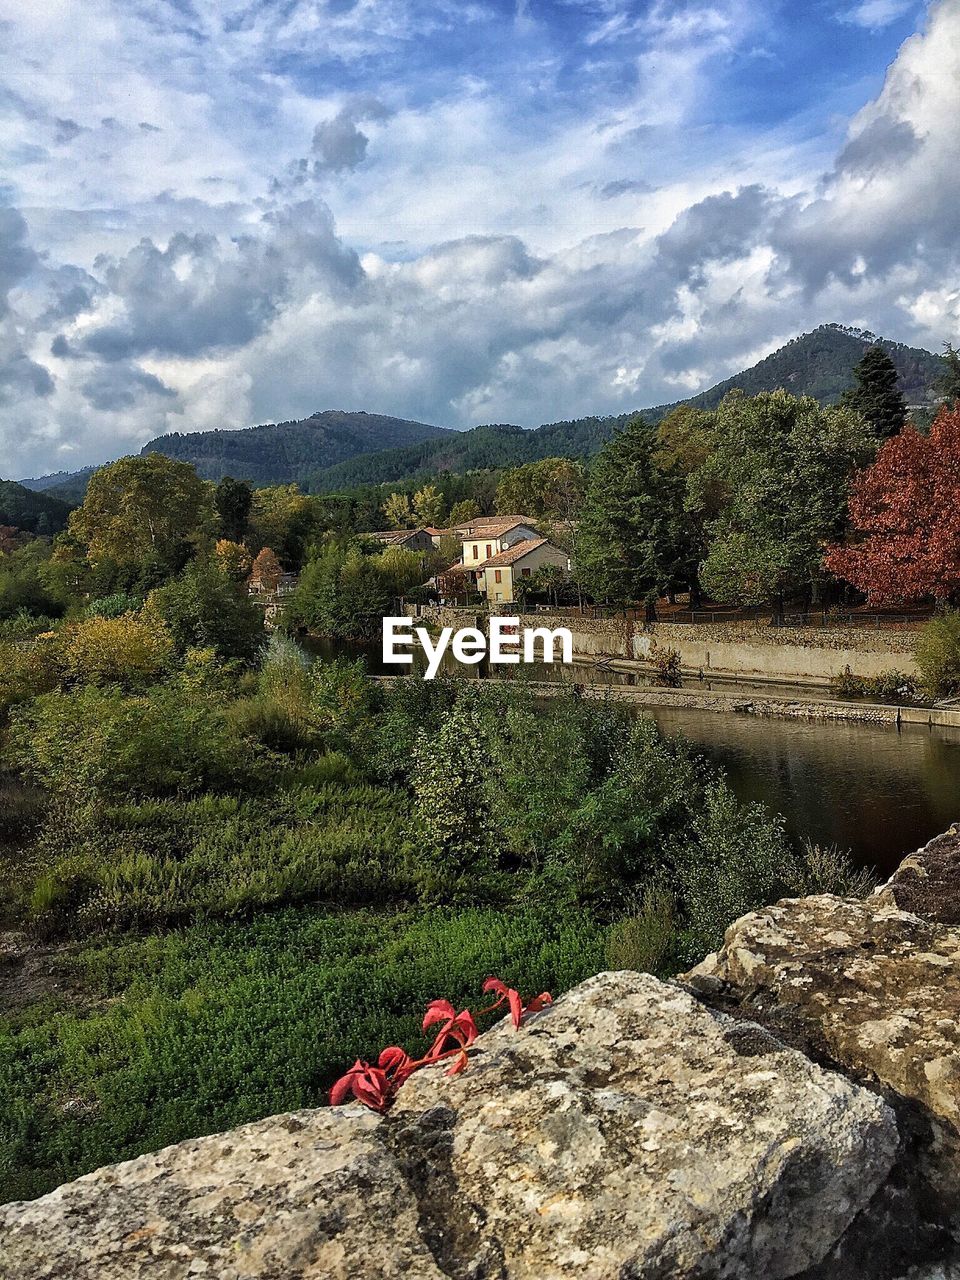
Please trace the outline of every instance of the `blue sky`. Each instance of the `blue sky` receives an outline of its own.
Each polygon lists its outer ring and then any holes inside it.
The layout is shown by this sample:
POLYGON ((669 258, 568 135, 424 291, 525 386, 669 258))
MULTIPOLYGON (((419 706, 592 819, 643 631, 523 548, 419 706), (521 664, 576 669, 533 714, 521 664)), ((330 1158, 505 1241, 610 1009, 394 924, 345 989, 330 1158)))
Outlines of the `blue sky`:
POLYGON ((742 0, 270 0, 53 0, 41 7, 0 0, 0 475, 25 475, 106 460, 163 431, 240 426, 334 407, 364 408, 462 428, 488 421, 538 422, 634 408, 680 397, 753 361, 796 333, 834 319, 933 347, 958 336, 960 0, 770 0, 764 6, 742 0))

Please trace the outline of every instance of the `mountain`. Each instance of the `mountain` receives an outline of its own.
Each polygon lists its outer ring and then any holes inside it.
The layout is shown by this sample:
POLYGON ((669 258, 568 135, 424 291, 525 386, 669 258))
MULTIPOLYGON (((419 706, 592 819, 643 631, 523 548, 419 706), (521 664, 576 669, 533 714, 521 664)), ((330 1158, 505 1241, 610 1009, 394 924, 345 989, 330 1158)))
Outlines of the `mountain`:
MULTIPOLYGON (((148 442, 142 453, 157 452, 192 463, 203 478, 216 481, 228 474, 258 486, 295 482, 311 492, 325 493, 371 484, 395 483, 433 474, 512 466, 557 455, 585 458, 594 454, 632 416, 591 417, 553 423, 531 430, 511 425, 488 425, 461 432, 412 421, 362 412, 326 411, 301 420, 241 429, 165 435, 148 442)), ((834 404, 853 382, 853 370, 868 346, 879 343, 893 358, 909 406, 926 411, 935 404, 934 381, 942 372, 942 358, 927 351, 877 337, 866 331, 830 324, 794 339, 753 366, 687 399, 642 410, 651 421, 658 421, 682 402, 713 410, 730 390, 739 388, 749 395, 782 387, 797 395, 810 394, 823 404, 834 404)), ((92 467, 76 473, 60 473, 22 482, 25 486, 61 498, 73 505, 81 501, 92 467)))
MULTIPOLYGON (((514 426, 487 426, 402 448, 364 454, 312 474, 306 482, 311 492, 333 492, 366 484, 405 482, 439 472, 513 466, 551 456, 590 457, 632 416, 625 414, 613 417, 592 417, 549 424, 530 431, 514 426)), ((889 353, 900 375, 900 385, 911 408, 929 408, 936 402, 932 384, 942 372, 941 358, 925 350, 882 339, 868 332, 830 324, 796 338, 755 365, 683 401, 655 406, 642 411, 649 421, 657 422, 683 402, 705 409, 715 409, 727 393, 737 387, 749 395, 782 387, 796 395, 811 395, 824 405, 836 403, 844 390, 854 384, 853 370, 868 346, 878 343, 889 353)))
POLYGON ((657 407, 646 412, 653 418, 663 417, 679 403, 687 403, 699 408, 714 409, 731 389, 739 388, 749 395, 782 387, 796 395, 811 395, 824 405, 836 404, 845 389, 853 385, 853 369, 869 346, 880 345, 890 356, 899 374, 899 385, 910 408, 930 408, 935 403, 934 382, 943 372, 942 358, 923 349, 879 338, 868 331, 829 324, 795 338, 753 366, 684 401, 657 407))
POLYGON ((53 534, 65 529, 71 506, 47 494, 35 492, 19 482, 0 480, 0 525, 14 526, 35 534, 53 534))
POLYGON ((633 415, 629 413, 612 417, 593 417, 548 424, 532 430, 513 425, 486 425, 450 435, 440 440, 427 440, 413 446, 384 450, 359 456, 317 472, 307 478, 306 485, 310 492, 323 493, 447 472, 457 472, 513 466, 554 456, 587 457, 597 452, 633 415))
POLYGON ((227 475, 262 486, 302 481, 312 471, 337 464, 357 455, 457 435, 448 429, 383 415, 332 410, 314 414, 307 419, 235 430, 220 430, 159 436, 144 446, 142 454, 157 452, 194 465, 201 478, 216 481, 227 475))
POLYGON ((22 479, 19 483, 29 489, 39 493, 45 493, 66 503, 71 507, 79 505, 83 500, 89 479, 97 468, 91 465, 76 472, 61 471, 35 478, 22 479))

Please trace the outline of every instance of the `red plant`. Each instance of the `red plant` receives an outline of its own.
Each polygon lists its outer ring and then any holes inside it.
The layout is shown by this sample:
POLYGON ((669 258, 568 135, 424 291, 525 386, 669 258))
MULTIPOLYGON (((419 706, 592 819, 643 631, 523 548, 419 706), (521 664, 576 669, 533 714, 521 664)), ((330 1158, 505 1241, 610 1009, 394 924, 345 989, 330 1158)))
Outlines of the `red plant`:
MULTIPOLYGON (((341 1105, 351 1096, 364 1105, 382 1114, 389 1108, 402 1084, 419 1068, 453 1059, 445 1074, 451 1077, 464 1070, 469 1062, 467 1051, 479 1035, 475 1017, 468 1009, 457 1013, 450 1000, 438 999, 429 1003, 422 1025, 424 1031, 439 1024, 439 1028, 427 1053, 421 1059, 413 1059, 400 1046, 391 1046, 381 1051, 376 1068, 358 1059, 350 1070, 333 1084, 329 1095, 330 1105, 341 1105)), ((483 985, 484 992, 495 992, 499 998, 478 1012, 477 1017, 493 1012, 507 1003, 514 1026, 518 1030, 526 1014, 538 1012, 553 1003, 551 995, 545 991, 525 1004, 516 990, 508 987, 499 978, 491 977, 483 985)))
POLYGON ((499 979, 492 977, 486 980, 483 985, 484 992, 497 992, 499 996, 498 1000, 481 1012, 486 1013, 498 1009, 505 1001, 509 1006, 510 1014, 515 1028, 519 1029, 524 1016, 529 1013, 535 1013, 552 1004, 552 996, 545 991, 532 999, 525 1005, 516 990, 508 987, 499 979))
POLYGON ((824 563, 829 570, 868 594, 871 603, 882 604, 918 600, 931 595, 938 600, 955 599, 960 592, 960 505, 957 501, 957 478, 960 473, 960 405, 942 408, 928 434, 922 435, 910 425, 882 445, 873 464, 856 476, 848 504, 853 537, 849 543, 827 548, 824 563))

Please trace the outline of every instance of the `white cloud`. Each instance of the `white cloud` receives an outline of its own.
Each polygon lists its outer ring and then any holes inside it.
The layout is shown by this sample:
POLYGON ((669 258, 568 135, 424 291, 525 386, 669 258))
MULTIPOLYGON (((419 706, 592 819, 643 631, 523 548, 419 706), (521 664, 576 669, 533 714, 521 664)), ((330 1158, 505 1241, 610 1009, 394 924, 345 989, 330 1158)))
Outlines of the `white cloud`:
POLYGON ((902 17, 915 7, 915 0, 863 0, 859 4, 841 14, 841 20, 871 30, 879 30, 902 17))
MULTIPOLYGON (((199 1, 192 10, 59 0, 39 11, 0 0, 20 74, 0 121, 0 150, 39 147, 54 159, 11 169, 23 215, 0 207, 0 434, 6 475, 105 460, 166 430, 238 426, 334 407, 365 408, 461 427, 484 421, 538 422, 671 400, 730 373, 802 329, 836 318, 935 347, 957 333, 960 182, 960 6, 953 0, 932 6, 926 30, 905 42, 878 95, 854 117, 835 157, 820 157, 821 141, 723 128, 698 133, 715 63, 756 42, 756 10, 739 1, 654 6, 638 21, 634 4, 590 0, 594 51, 634 39, 635 93, 545 110, 542 90, 521 84, 512 96, 478 72, 419 102, 388 85, 375 105, 362 93, 317 93, 282 73, 284 55, 294 49, 366 63, 404 41, 486 19, 477 6, 418 6, 387 0, 332 6, 304 0, 282 8, 199 1), (286 166, 298 154, 311 162, 302 182, 286 166)), ((542 17, 535 2, 518 11, 518 38, 536 40, 542 17)), ((546 51, 530 77, 560 75, 546 51)))

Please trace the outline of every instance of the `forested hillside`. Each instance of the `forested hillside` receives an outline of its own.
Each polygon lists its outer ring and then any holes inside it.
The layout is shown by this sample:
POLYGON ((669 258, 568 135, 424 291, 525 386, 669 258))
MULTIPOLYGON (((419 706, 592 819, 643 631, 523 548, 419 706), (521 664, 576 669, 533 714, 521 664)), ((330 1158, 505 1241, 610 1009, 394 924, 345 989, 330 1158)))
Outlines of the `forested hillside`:
MULTIPOLYGON (((685 401, 699 408, 715 409, 728 392, 737 387, 750 396, 781 387, 796 395, 811 395, 824 405, 835 404, 853 382, 852 370, 869 346, 880 345, 890 356, 899 374, 899 386, 909 406, 931 406, 935 398, 933 384, 943 371, 942 358, 925 350, 878 338, 870 332, 829 324, 795 338, 751 367, 685 401)), ((656 421, 676 405, 670 404, 651 410, 648 415, 656 421)))
POLYGON ((142 453, 158 452, 194 465, 202 479, 217 481, 228 475, 245 480, 256 486, 300 482, 313 470, 339 463, 359 454, 455 435, 443 428, 379 414, 333 411, 320 412, 304 420, 262 425, 241 430, 219 430, 184 434, 175 433, 158 437, 144 446, 142 453))
MULTIPOLYGON (((311 493, 329 493, 441 474, 515 466, 557 456, 587 459, 628 421, 632 413, 555 422, 530 430, 510 424, 485 425, 461 432, 413 421, 363 412, 325 411, 303 420, 247 428, 165 435, 148 442, 142 453, 157 452, 193 464, 202 478, 217 481, 227 474, 258 487, 295 482, 311 493)), ((909 406, 929 409, 935 401, 934 382, 943 374, 943 358, 928 351, 877 338, 868 332, 830 324, 798 337, 751 367, 688 399, 641 410, 650 423, 656 423, 681 402, 713 410, 734 387, 752 395, 782 387, 795 395, 810 395, 825 405, 834 404, 853 383, 853 369, 868 347, 877 343, 891 356, 899 375, 899 385, 909 406)), ((91 468, 77 473, 61 473, 23 482, 31 489, 48 490, 74 505, 82 500, 91 468)))
POLYGON ((532 431, 513 425, 488 425, 403 448, 397 448, 364 455, 314 473, 306 480, 309 490, 316 493, 335 492, 367 484, 376 484, 444 472, 460 472, 512 466, 556 456, 580 458, 592 455, 627 422, 631 414, 605 418, 593 417, 545 425, 532 431))
POLYGON ((37 534, 53 534, 65 528, 70 508, 66 503, 48 495, 34 492, 23 485, 13 481, 0 480, 0 525, 12 526, 37 534))

